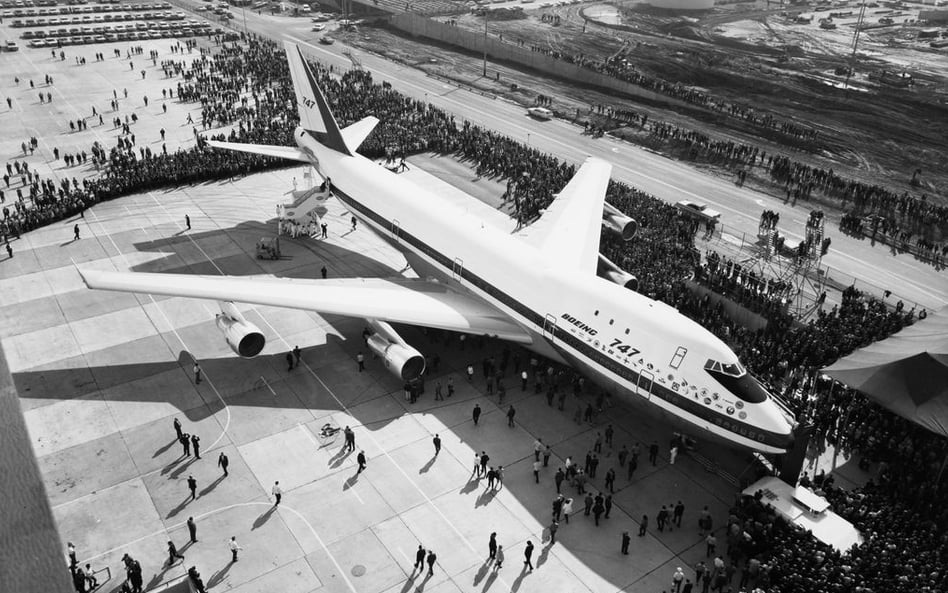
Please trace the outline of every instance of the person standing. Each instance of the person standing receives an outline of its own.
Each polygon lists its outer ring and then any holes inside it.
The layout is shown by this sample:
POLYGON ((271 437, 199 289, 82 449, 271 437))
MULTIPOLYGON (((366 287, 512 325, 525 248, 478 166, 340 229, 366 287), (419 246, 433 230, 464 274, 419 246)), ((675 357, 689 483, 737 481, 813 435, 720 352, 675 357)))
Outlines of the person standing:
POLYGON ((515 427, 514 419, 516 411, 513 405, 510 405, 507 412, 508 427, 515 427))
POLYGON ((359 351, 356 358, 357 360, 358 366, 358 370, 360 373, 364 371, 364 361, 365 359, 363 353, 359 351))
POLYGON ((479 405, 480 404, 475 404, 472 414, 474 424, 477 426, 481 415, 481 409, 479 405))
POLYGON ((543 467, 548 467, 549 462, 552 452, 551 446, 549 444, 545 444, 543 452, 543 467))
POLYGON ((176 433, 176 437, 180 442, 183 432, 181 423, 176 416, 173 420, 173 426, 176 433))
POLYGON ((498 545, 495 559, 494 568, 495 572, 501 568, 505 558, 502 545, 498 545))
POLYGON ((169 566, 174 564, 176 558, 184 560, 184 556, 180 554, 177 550, 175 545, 172 540, 167 542, 169 556, 168 563, 169 566))
POLYGON ((613 500, 611 494, 606 496, 604 502, 604 506, 605 510, 604 517, 608 519, 613 505, 613 500))
POLYGON ((555 544, 556 539, 556 533, 558 529, 558 522, 554 520, 551 524, 549 528, 550 534, 550 545, 555 544))
POLYGON ((564 472, 562 467, 558 468, 554 477, 556 488, 557 493, 559 494, 561 489, 561 483, 565 480, 566 476, 565 472, 564 472))
POLYGON ((553 500, 552 505, 552 521, 559 521, 561 516, 563 506, 565 499, 562 494, 558 494, 553 500))
POLYGON ((67 542, 67 553, 69 560, 69 565, 70 569, 74 571, 77 568, 78 564, 76 549, 72 542, 67 542))
POLYGON ((366 457, 363 450, 362 452, 361 449, 357 456, 357 462, 359 467, 357 473, 360 473, 366 469, 366 457))
POLYGON ((674 508, 673 515, 673 521, 680 529, 682 520, 685 507, 681 501, 679 500, 674 508))
POLYGON ((355 438, 354 431, 348 426, 344 427, 345 447, 345 452, 352 452, 355 448, 355 438))
POLYGON ((629 554, 629 546, 631 538, 628 531, 623 531, 621 541, 621 552, 624 556, 629 554))
POLYGON ((222 468, 225 477, 228 476, 228 470, 229 460, 225 453, 221 452, 219 456, 218 462, 218 466, 222 468))
POLYGON ((185 217, 185 221, 187 230, 191 230, 191 223, 189 215, 186 214, 185 217))
POLYGON ((196 524, 193 517, 189 517, 187 521, 187 526, 189 531, 190 543, 198 543, 197 536, 197 529, 196 524))
POLYGON ((196 495, 197 483, 193 476, 189 475, 187 480, 187 484, 189 489, 191 493, 191 500, 196 499, 196 495))
MULTIPOLYGON (((322 279, 327 279, 328 273, 328 271, 325 265, 323 265, 320 270, 322 279)), ((327 226, 323 225, 323 238, 326 238, 326 227, 327 226)))
POLYGON ((428 550, 427 563, 429 568, 428 573, 428 577, 433 576, 433 568, 437 558, 436 554, 432 550, 428 550))
POLYGON ((413 574, 416 569, 423 570, 426 556, 426 550, 420 544, 416 553, 416 559, 415 563, 413 567, 413 574))
POLYGON ((488 467, 488 463, 490 459, 486 452, 482 450, 480 457, 480 475, 486 475, 488 467))
POLYGON ((659 451, 659 447, 656 441, 653 441, 649 447, 649 460, 653 466, 657 466, 657 456, 659 451))
POLYGON ((74 224, 74 240, 79 240, 80 238, 80 229, 78 224, 74 224))
POLYGON ((236 542, 236 536, 232 536, 232 537, 229 543, 229 546, 232 553, 232 563, 238 561, 238 552, 243 548, 236 542))
POLYGON ((190 439, 191 435, 187 433, 183 433, 179 440, 182 446, 183 450, 183 456, 186 457, 190 456, 190 449, 191 443, 190 439))
POLYGON ((278 506, 280 504, 282 497, 282 490, 279 485, 279 481, 275 481, 274 485, 271 492, 274 497, 275 501, 274 506, 278 506))
POLYGON ((637 456, 633 456, 629 459, 628 466, 628 480, 631 481, 635 472, 637 468, 637 456))
POLYGON ((492 560, 496 559, 497 552, 498 548, 496 540, 497 532, 491 532, 489 540, 489 553, 488 560, 492 560))
POLYGON ((605 473, 605 487, 608 488, 610 493, 614 493, 615 473, 615 469, 611 468, 605 473))
POLYGON ((301 361, 301 350, 298 345, 295 345, 292 351, 293 356, 295 361, 295 366, 299 366, 299 365, 301 361))
POLYGON ((670 459, 669 461, 670 465, 674 465, 678 454, 678 448, 677 444, 671 447, 670 452, 670 459))
POLYGON ((647 515, 643 515, 641 520, 640 527, 638 535, 642 537, 646 535, 648 524, 648 519, 647 515))
POLYGON ((201 367, 197 361, 195 361, 193 367, 193 371, 195 384, 200 384, 202 379, 201 377, 202 371, 201 367))
POLYGON ((539 485, 539 476, 540 470, 542 466, 541 462, 538 460, 533 462, 533 472, 535 479, 535 483, 539 485))
POLYGON ((667 509, 665 505, 663 505, 657 515, 656 519, 657 527, 660 532, 664 531, 668 518, 668 513, 667 509))
POLYGON ((435 451, 435 457, 437 457, 440 452, 441 448, 441 440, 438 434, 436 434, 433 438, 433 443, 435 451))
POLYGON ((567 498, 563 504, 562 509, 562 514, 563 518, 568 525, 569 523, 569 517, 573 511, 573 498, 567 498))
POLYGON ((527 569, 532 572, 534 568, 532 564, 532 555, 534 548, 533 542, 528 540, 526 546, 524 554, 525 559, 524 564, 527 569))
POLYGON ((534 457, 535 461, 539 461, 540 455, 544 447, 543 443, 541 438, 537 438, 534 442, 534 457))
POLYGON ((684 579, 684 573, 681 567, 677 567, 675 572, 672 576, 674 593, 680 593, 681 589, 684 579))
POLYGON ((600 519, 603 514, 605 510, 603 500, 601 494, 596 497, 594 506, 593 507, 593 512, 595 524, 598 528, 600 519))
POLYGON ((190 440, 194 453, 196 459, 201 459, 200 452, 200 438, 196 434, 191 436, 190 440))

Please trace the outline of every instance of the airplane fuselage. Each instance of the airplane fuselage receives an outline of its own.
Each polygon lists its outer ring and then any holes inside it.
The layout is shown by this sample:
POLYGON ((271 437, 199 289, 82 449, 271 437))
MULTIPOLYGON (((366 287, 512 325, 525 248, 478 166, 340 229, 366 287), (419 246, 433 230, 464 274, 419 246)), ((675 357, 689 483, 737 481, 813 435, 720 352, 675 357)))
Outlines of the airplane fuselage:
POLYGON ((666 305, 586 272, 553 266, 534 246, 488 223, 472 213, 357 154, 350 157, 326 148, 300 128, 295 135, 301 150, 313 155, 320 174, 331 179, 333 192, 354 215, 406 255, 418 267, 440 271, 440 277, 476 295, 517 321, 533 339, 527 347, 542 355, 572 365, 614 395, 726 443, 772 453, 785 452, 791 438, 789 419, 773 400, 754 403, 739 399, 704 370, 709 361, 737 361, 732 351, 709 332, 666 305))

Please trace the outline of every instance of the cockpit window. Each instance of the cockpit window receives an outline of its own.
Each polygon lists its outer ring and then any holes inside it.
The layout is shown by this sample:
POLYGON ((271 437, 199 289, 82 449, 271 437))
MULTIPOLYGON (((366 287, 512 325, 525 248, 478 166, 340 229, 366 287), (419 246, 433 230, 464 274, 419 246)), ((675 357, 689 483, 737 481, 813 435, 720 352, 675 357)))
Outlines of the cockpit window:
POLYGON ((747 373, 740 363, 723 364, 709 359, 705 366, 705 370, 728 391, 743 401, 750 403, 760 403, 768 400, 769 394, 754 376, 747 373))

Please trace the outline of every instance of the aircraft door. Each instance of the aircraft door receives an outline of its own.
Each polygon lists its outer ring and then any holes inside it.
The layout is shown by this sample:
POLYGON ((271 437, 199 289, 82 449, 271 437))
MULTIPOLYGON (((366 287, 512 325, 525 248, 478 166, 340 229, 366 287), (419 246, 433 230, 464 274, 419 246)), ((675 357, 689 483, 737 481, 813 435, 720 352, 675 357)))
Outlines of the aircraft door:
POLYGON ((547 314, 544 321, 543 328, 543 337, 551 340, 556 337, 555 336, 556 325, 557 321, 557 317, 547 314))
POLYGON ((639 393, 649 399, 652 391, 654 375, 650 372, 644 370, 640 372, 637 384, 639 391, 639 393))
POLYGON ((455 258, 453 265, 452 272, 454 280, 461 280, 463 271, 463 261, 459 258, 455 258))
POLYGON ((392 232, 393 238, 396 243, 400 241, 400 222, 396 219, 392 219, 392 232))

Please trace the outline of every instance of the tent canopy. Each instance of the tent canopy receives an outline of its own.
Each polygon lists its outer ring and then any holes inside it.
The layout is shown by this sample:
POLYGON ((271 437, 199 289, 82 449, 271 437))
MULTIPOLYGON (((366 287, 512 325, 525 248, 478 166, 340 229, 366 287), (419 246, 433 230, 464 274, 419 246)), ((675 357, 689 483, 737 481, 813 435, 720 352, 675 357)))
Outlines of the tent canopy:
POLYGON ((824 369, 824 373, 854 389, 859 390, 884 407, 942 436, 948 436, 948 307, 945 307, 886 339, 856 351, 824 369))

